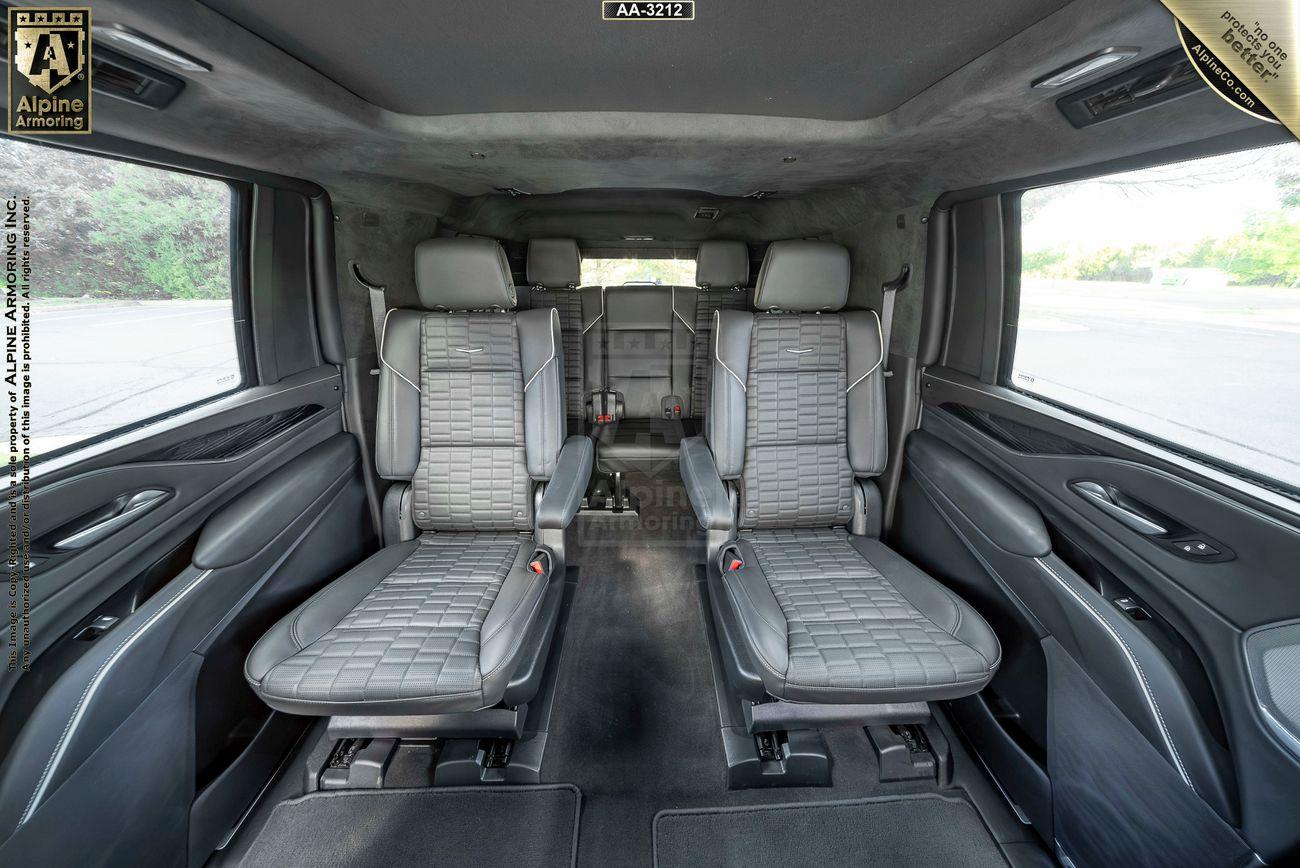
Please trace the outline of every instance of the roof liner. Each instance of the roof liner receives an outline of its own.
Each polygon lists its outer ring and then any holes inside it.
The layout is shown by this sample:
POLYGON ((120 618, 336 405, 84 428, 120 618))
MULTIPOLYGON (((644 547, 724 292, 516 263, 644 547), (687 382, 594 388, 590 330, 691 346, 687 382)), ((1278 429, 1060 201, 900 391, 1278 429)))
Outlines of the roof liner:
MULTIPOLYGON (((560 224, 571 207, 588 205, 612 224, 662 237, 776 238, 768 214, 785 214, 780 226, 819 227, 848 218, 848 209, 909 207, 951 190, 1076 167, 1253 128, 1281 131, 1235 109, 1208 90, 1078 131, 1054 105, 1059 93, 1029 87, 1032 80, 1106 45, 1141 45, 1140 62, 1177 44, 1172 15, 1156 0, 1078 0, 988 51, 882 117, 856 122, 734 115, 633 112, 527 112, 419 117, 378 108, 197 0, 96 0, 96 22, 129 27, 212 64, 210 73, 183 73, 187 88, 162 112, 114 99, 96 100, 94 133, 63 144, 94 149, 103 136, 317 182, 339 202, 459 218, 456 225, 491 227, 503 237, 523 237, 560 224), (722 202, 723 214, 717 221, 694 220, 689 210, 709 197, 742 197, 757 190, 779 191, 768 199, 722 202), (626 189, 700 192, 671 195, 654 229, 632 229, 655 205, 627 194, 626 189), (551 197, 541 195, 623 187, 619 195, 551 197), (540 195, 512 199, 495 190, 508 187, 540 195)), ((529 68, 514 66, 520 82, 529 79, 529 68)), ((677 25, 641 25, 673 31, 677 25)))
POLYGON ((737 114, 857 121, 887 113, 956 69, 1066 4, 1066 0, 982 0, 976 13, 968 0, 899 3, 826 0, 813 6, 777 0, 700 0, 694 21, 660 22, 602 21, 598 2, 528 3, 488 0, 463 3, 403 3, 387 8, 345 0, 204 0, 205 4, 292 55, 370 103, 391 111, 420 116, 492 112, 611 111, 737 114))

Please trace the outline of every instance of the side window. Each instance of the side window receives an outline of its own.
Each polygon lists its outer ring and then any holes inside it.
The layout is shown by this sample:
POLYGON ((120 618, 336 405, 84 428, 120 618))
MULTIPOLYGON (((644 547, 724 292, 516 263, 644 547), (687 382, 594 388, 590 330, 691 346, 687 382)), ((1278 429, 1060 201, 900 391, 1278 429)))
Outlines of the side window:
POLYGON ((1300 263, 1300 144, 1288 144, 1030 190, 1022 197, 1020 308, 1010 386, 1243 471, 1300 489, 1300 263))
POLYGON ((232 296, 232 187, 223 181, 0 138, 0 176, 17 181, 17 195, 30 198, 31 256, 32 451, 35 461, 236 390, 244 385, 238 356, 232 296))

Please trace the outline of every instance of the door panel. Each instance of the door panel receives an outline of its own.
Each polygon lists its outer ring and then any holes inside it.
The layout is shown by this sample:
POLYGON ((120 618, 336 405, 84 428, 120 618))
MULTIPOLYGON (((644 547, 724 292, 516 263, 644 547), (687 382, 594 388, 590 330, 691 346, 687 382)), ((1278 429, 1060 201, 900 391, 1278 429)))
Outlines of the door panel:
MULTIPOLYGON (((341 429, 338 372, 331 366, 324 366, 273 386, 249 389, 215 406, 209 405, 192 412, 201 417, 161 431, 146 431, 118 449, 111 441, 82 462, 62 461, 50 470, 37 465, 29 511, 33 544, 30 598, 32 629, 30 652, 34 662, 56 642, 159 560, 185 543, 217 507, 264 474, 341 429), (35 547, 55 532, 122 495, 150 490, 167 492, 166 500, 95 544, 67 552, 35 547), (269 430, 235 454, 219 458, 205 458, 218 447, 206 439, 210 434, 300 408, 311 410, 288 428, 269 430), (194 455, 181 460, 147 460, 170 450, 194 455), (205 451, 192 452, 198 441, 208 442, 205 451)), ((0 708, 21 670, 0 673, 0 708)), ((0 522, 0 540, 9 545, 9 521, 0 522)))
MULTIPOLYGON (((1047 528, 1057 569, 1064 578, 1055 601, 1042 599, 1054 577, 995 543, 989 518, 944 492, 908 455, 894 525, 900 547, 971 595, 999 629, 1008 658, 1001 675, 981 698, 984 709, 957 713, 972 730, 974 740, 995 746, 985 753, 993 772, 1016 801, 1043 797, 1041 772, 1051 774, 1060 731, 1051 725, 1052 679, 1075 664, 1175 771, 1187 771, 1197 799, 1270 861, 1291 857, 1300 841, 1300 827, 1294 822, 1300 765, 1278 710, 1289 707, 1285 686, 1277 687, 1278 660, 1292 653, 1300 636, 1264 627, 1300 618, 1300 587, 1293 568, 1300 555, 1300 520, 1285 497, 1001 387, 987 385, 951 369, 933 368, 924 377, 921 434, 956 452, 947 465, 968 462, 1037 510, 1047 528), (1247 634, 1268 636, 1275 686, 1250 684, 1247 634), (1100 504, 1073 484, 1095 481, 1117 502, 1161 526, 1160 533, 1100 504), (1182 542, 1210 541, 1221 554, 1206 556, 1183 551, 1182 542), (1048 643, 1070 658, 1066 666, 1051 664, 1048 643), (1159 750, 1166 729, 1181 757, 1159 750), (1154 717, 1147 694, 1158 700, 1154 717)), ((1101 854, 1074 853, 1075 864, 1098 864, 1101 854)), ((1066 781, 1051 780, 1059 813, 1066 781)), ((1034 824, 1051 840, 1051 831, 1040 814, 1034 824)), ((1261 650, 1252 671, 1263 672, 1261 650)))
POLYGON ((44 864, 132 864, 144 840, 161 864, 200 864, 226 835, 302 730, 303 721, 270 713, 245 684, 241 666, 249 648, 276 619, 374 548, 374 538, 355 438, 342 431, 341 378, 333 365, 300 372, 273 385, 254 387, 177 417, 36 467, 30 504, 34 567, 31 574, 31 668, 0 675, 0 853, 44 864), (109 531, 75 549, 54 546, 76 530, 123 516, 109 531), (42 833, 47 827, 67 828, 75 815, 85 834, 71 837, 42 833), (131 514, 130 497, 142 491, 162 493, 131 514), (105 795, 129 790, 129 800, 105 799, 105 795), (156 724, 167 736, 146 737, 156 724))

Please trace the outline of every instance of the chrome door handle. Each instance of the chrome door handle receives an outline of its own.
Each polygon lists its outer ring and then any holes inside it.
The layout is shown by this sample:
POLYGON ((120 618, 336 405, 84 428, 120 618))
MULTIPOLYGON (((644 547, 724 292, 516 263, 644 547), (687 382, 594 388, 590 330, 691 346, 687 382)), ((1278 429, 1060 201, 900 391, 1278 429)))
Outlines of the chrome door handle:
POLYGON ((150 489, 119 498, 112 505, 113 513, 55 542, 51 547, 59 552, 80 549, 99 541, 143 515, 172 496, 170 491, 150 489))
POLYGON ((1152 521, 1135 510, 1123 504, 1118 492, 1109 487, 1093 481, 1077 481, 1069 483, 1072 489, 1107 514, 1119 521, 1130 529, 1147 536, 1157 536, 1167 534, 1168 529, 1152 521))

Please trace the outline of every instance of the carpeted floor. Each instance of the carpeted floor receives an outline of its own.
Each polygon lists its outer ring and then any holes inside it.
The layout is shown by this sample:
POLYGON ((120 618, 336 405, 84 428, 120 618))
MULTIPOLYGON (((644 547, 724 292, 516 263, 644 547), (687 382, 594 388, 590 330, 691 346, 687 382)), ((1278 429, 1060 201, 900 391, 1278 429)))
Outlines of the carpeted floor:
POLYGON ((916 795, 873 799, 672 811, 660 812, 654 823, 654 868, 690 868, 694 866, 743 866, 747 868, 821 868, 825 866, 858 866, 862 868, 999 868, 1007 863, 974 809, 962 800, 935 795, 916 795))
POLYGON ((283 868, 287 866, 347 866, 351 868, 457 868, 474 865, 508 865, 514 868, 567 868, 574 865, 581 797, 577 788, 566 784, 537 787, 485 787, 321 792, 279 803, 239 868, 283 868))
POLYGON ((641 519, 580 515, 571 539, 570 562, 581 566, 581 578, 572 605, 543 772, 544 780, 573 782, 585 796, 579 851, 580 866, 649 865, 653 822, 657 812, 667 809, 837 800, 933 790, 933 784, 879 784, 869 741, 861 729, 837 729, 824 732, 833 756, 833 787, 728 791, 705 629, 692 565, 703 560, 703 540, 674 468, 659 478, 631 477, 629 486, 641 499, 641 519))
POLYGON ((703 560, 703 540, 674 467, 659 477, 632 476, 628 483, 641 500, 640 516, 580 515, 570 537, 569 562, 582 567, 568 616, 542 776, 550 784, 529 788, 491 787, 327 793, 284 801, 273 809, 240 868, 287 865, 408 866, 420 865, 649 866, 656 855, 665 868, 689 865, 835 864, 871 866, 925 864, 962 866, 1003 864, 997 846, 959 789, 942 790, 944 798, 897 801, 900 796, 936 793, 933 782, 879 783, 871 743, 858 727, 824 730, 833 761, 833 787, 728 791, 704 617, 693 565, 703 560))

